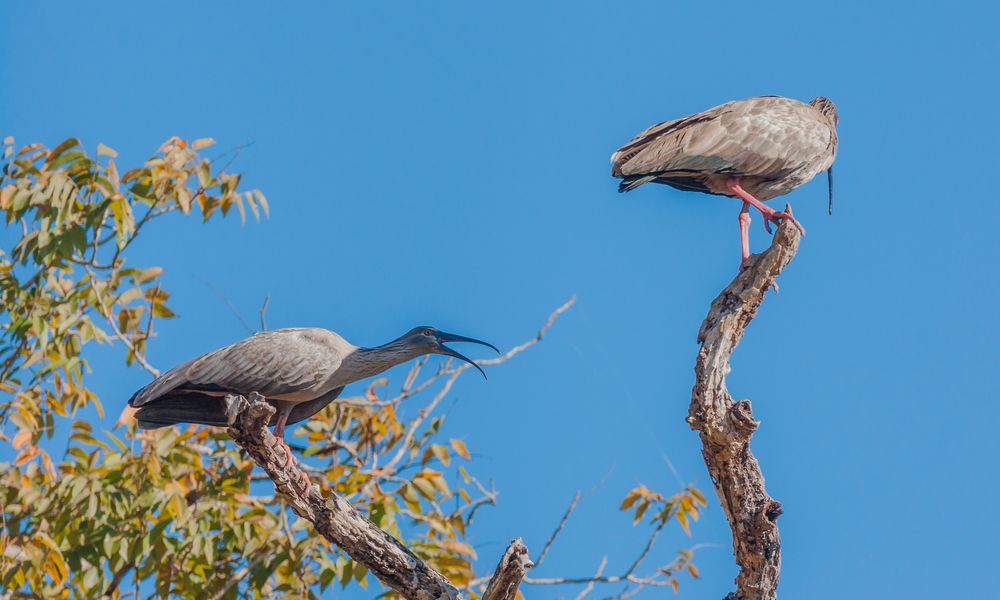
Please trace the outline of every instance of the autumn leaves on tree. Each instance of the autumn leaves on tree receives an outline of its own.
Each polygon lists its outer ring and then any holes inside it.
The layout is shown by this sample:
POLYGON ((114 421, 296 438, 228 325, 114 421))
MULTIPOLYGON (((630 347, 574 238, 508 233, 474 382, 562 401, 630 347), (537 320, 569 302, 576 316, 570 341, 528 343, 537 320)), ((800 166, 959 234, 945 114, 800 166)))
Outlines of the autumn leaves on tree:
MULTIPOLYGON (((93 156, 74 138, 48 149, 36 143, 17 149, 9 137, 3 141, 0 204, 7 227, 0 253, 0 468, 0 589, 16 597, 122 597, 139 588, 158 597, 220 598, 288 596, 317 597, 332 585, 369 587, 369 570, 289 511, 286 497, 275 493, 261 470, 238 450, 224 429, 190 426, 138 433, 131 423, 111 423, 123 403, 119 398, 99 399, 89 385, 88 349, 93 343, 120 346, 126 363, 158 374, 145 356, 159 320, 174 317, 158 266, 130 263, 128 250, 149 222, 196 214, 206 221, 239 215, 241 220, 266 218, 270 206, 261 191, 240 189, 240 175, 228 171, 236 152, 223 152, 211 159, 201 155, 214 141, 170 139, 141 167, 119 167, 117 152, 99 143, 93 156)), ((419 359, 402 382, 376 379, 359 396, 341 398, 287 435, 313 483, 343 499, 468 597, 486 591, 496 558, 491 556, 483 574, 475 571, 476 552, 465 540, 479 510, 497 501, 497 490, 477 473, 473 435, 442 436, 447 413, 439 408, 465 366, 448 362, 433 370, 419 359)), ((597 584, 621 584, 613 593, 628 594, 649 585, 676 589, 682 575, 698 576, 689 549, 654 562, 653 542, 666 526, 676 522, 686 533, 706 501, 693 486, 671 496, 639 487, 629 492, 621 506, 649 528, 650 536, 625 574, 572 577, 525 577, 526 585, 580 584, 587 593, 597 584)), ((511 360, 541 340, 567 302, 536 335, 492 362, 511 360)), ((525 523, 511 537, 551 530, 553 523, 525 523)), ((534 562, 539 564, 572 513, 572 507, 534 562)))

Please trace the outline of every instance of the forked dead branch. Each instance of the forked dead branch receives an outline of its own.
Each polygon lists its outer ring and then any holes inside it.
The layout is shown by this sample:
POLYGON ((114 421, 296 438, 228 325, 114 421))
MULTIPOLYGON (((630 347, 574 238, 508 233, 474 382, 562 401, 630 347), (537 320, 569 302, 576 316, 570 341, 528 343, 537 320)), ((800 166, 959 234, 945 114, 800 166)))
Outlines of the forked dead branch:
MULTIPOLYGON (((296 514, 312 523, 316 531, 368 569, 383 583, 405 598, 413 600, 456 600, 464 595, 442 575, 429 566, 401 543, 359 512, 344 498, 331 490, 321 491, 319 485, 306 485, 293 459, 267 426, 275 410, 261 395, 252 392, 249 397, 231 396, 226 398, 230 425, 228 431, 235 442, 265 471, 296 514)), ((493 580, 498 585, 490 585, 483 596, 492 600, 512 600, 516 594, 518 585, 532 563, 520 559, 528 554, 520 539, 515 539, 501 560, 493 580)))
MULTIPOLYGON (((321 490, 319 486, 306 483, 295 460, 267 427, 275 410, 261 395, 253 393, 246 397, 235 395, 226 397, 229 434, 267 474, 295 513, 313 524, 317 532, 365 567, 382 582, 405 598, 420 600, 463 598, 464 594, 445 577, 412 552, 401 542, 375 524, 352 505, 349 499, 331 490, 321 490)), ((412 438, 450 390, 457 378, 472 365, 464 364, 453 366, 448 363, 426 381, 414 387, 415 379, 425 361, 420 361, 412 369, 399 395, 386 403, 394 406, 438 380, 445 379, 442 388, 408 425, 406 437, 396 453, 377 470, 372 469, 372 483, 390 476, 399 468, 408 465, 407 458, 412 438)), ((524 576, 533 565, 522 541, 518 538, 512 541, 500 561, 483 594, 488 600, 513 600, 524 576)), ((480 364, 497 364, 508 360, 541 340, 561 314, 570 308, 575 300, 571 298, 551 315, 535 337, 494 359, 480 361, 480 364)), ((468 510, 473 511, 481 504, 494 502, 496 493, 479 486, 484 499, 470 502, 468 510)))
POLYGON ((736 579, 737 589, 726 597, 732 600, 770 600, 776 598, 781 563, 780 538, 776 521, 782 511, 781 504, 768 495, 761 469, 748 444, 759 424, 753 417, 750 400, 745 399, 735 402, 727 389, 725 379, 730 370, 729 359, 749 324, 756 315, 767 291, 775 285, 775 280, 797 252, 801 234, 792 222, 785 220, 777 230, 768 250, 747 260, 744 268, 713 302, 699 333, 699 340, 702 344, 695 367, 696 379, 687 420, 692 428, 698 431, 703 445, 703 456, 732 530, 735 556, 741 570, 736 579))

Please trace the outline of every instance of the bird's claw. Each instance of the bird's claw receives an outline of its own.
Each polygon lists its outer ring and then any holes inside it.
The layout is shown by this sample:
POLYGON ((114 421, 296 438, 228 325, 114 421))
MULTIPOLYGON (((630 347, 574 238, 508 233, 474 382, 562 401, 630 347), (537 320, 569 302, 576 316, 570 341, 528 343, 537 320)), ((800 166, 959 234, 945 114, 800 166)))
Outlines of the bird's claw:
POLYGON ((773 233, 770 227, 770 223, 773 222, 776 226, 780 225, 782 221, 786 219, 790 221, 800 232, 804 236, 806 232, 803 226, 789 213, 782 211, 775 211, 775 212, 763 215, 764 226, 768 234, 773 233))

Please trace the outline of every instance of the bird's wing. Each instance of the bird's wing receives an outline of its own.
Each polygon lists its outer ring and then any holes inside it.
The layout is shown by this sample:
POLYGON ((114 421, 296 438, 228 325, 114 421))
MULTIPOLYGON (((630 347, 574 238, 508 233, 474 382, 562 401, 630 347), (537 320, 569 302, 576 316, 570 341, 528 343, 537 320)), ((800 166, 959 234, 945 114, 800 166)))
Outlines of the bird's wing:
POLYGON ((137 393, 128 404, 138 408, 176 391, 225 392, 246 394, 255 391, 267 397, 292 393, 313 387, 328 379, 338 367, 347 350, 325 342, 321 336, 311 334, 309 329, 286 329, 258 334, 250 338, 207 354, 179 366, 158 378, 137 393))
POLYGON ((827 151, 832 139, 832 133, 817 111, 804 103, 780 97, 759 97, 727 103, 698 114, 654 126, 641 133, 613 155, 613 176, 620 177, 675 172, 709 174, 726 173, 736 176, 751 175, 777 179, 790 173, 827 151))
POLYGON ((338 397, 345 388, 339 387, 315 399, 297 404, 292 408, 287 419, 287 424, 291 425, 309 418, 324 408, 338 397))

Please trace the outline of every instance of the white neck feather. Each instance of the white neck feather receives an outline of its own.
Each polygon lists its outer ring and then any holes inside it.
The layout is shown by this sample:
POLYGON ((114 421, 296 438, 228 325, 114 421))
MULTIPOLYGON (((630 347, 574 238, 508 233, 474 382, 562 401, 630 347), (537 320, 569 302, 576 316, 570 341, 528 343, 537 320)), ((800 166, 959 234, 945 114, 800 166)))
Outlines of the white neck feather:
POLYGON ((350 381, 356 381, 377 375, 392 367, 417 357, 422 354, 418 349, 394 342, 374 348, 359 348, 347 356, 342 362, 341 369, 350 381))

